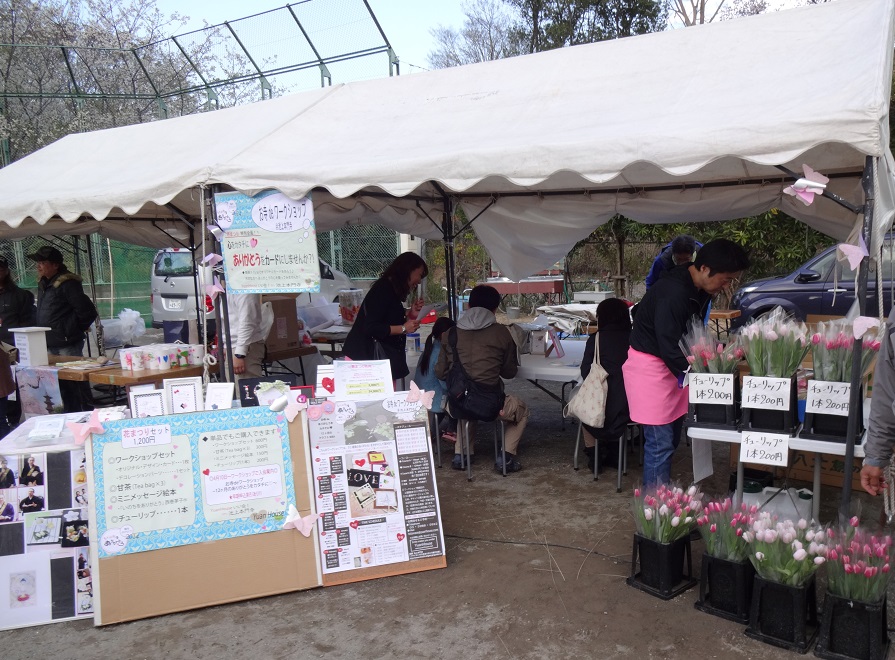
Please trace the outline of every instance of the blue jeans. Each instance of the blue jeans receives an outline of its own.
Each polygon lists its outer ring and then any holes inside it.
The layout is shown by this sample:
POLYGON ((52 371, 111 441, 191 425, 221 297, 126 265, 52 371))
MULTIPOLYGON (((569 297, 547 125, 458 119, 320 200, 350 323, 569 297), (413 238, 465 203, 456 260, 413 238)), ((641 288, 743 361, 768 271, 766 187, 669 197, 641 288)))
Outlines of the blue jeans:
POLYGON ((683 422, 683 416, 673 422, 662 425, 642 425, 644 441, 644 465, 643 480, 644 486, 651 486, 669 482, 673 454, 679 443, 683 422))

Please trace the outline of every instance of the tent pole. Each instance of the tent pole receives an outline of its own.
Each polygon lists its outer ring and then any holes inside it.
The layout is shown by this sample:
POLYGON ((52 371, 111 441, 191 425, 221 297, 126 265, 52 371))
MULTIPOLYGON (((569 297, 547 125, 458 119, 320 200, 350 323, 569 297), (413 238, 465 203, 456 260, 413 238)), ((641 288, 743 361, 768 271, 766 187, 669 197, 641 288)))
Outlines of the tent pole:
MULTIPOLYGON (((847 425, 842 494, 839 512, 841 525, 849 518, 852 487, 855 439, 858 424, 857 415, 858 403, 863 395, 861 389, 862 377, 861 370, 862 348, 863 342, 855 339, 853 351, 849 415, 847 425)), ((864 197, 862 233, 865 243, 869 245, 873 221, 875 196, 874 185, 874 162, 872 157, 867 155, 862 180, 864 197)), ((866 307, 867 284, 869 267, 869 258, 865 256, 860 263, 857 275, 856 292, 860 315, 865 315, 866 307)))
MULTIPOLYGON (((199 278, 204 268, 204 264, 201 260, 197 261, 196 251, 198 247, 195 242, 195 234, 193 226, 189 225, 189 247, 194 268, 194 276, 193 281, 196 304, 197 335, 202 328, 203 342, 205 333, 202 322, 202 318, 205 308, 205 295, 200 296, 199 278)), ((204 259, 204 253, 201 258, 204 259)), ((188 335, 187 341, 190 340, 188 335)))
POLYGON ((457 303, 455 294, 456 290, 455 268, 454 241, 452 222, 452 210, 449 196, 445 194, 442 195, 443 207, 442 229, 444 238, 446 273, 446 288, 447 292, 449 317, 453 320, 457 320, 458 314, 457 303))

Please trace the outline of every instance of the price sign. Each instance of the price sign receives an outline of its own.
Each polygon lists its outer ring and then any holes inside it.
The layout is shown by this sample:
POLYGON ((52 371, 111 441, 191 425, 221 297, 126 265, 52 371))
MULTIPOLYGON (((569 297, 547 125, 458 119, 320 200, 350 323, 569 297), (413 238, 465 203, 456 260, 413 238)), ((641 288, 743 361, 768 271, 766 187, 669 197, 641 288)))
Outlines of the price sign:
POLYGON ((759 432, 743 432, 741 436, 740 453, 740 462, 746 462, 786 467, 788 461, 788 451, 789 435, 759 432))
POLYGON ((850 383, 808 380, 808 386, 806 404, 806 412, 843 416, 847 417, 849 413, 850 395, 851 387, 850 383))
POLYGON ((790 404, 790 392, 793 381, 789 378, 781 378, 746 376, 743 380, 742 407, 756 409, 777 410, 788 411, 790 404))
POLYGON ((707 403, 713 404, 734 405, 734 374, 691 373, 689 375, 689 402, 694 404, 707 403))

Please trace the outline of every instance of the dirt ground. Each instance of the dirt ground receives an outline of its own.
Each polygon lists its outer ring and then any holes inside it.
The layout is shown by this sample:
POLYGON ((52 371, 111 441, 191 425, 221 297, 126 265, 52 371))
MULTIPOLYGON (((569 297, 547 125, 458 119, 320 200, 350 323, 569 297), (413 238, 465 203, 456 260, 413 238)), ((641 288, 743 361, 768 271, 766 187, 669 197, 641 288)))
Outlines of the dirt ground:
MULTIPOLYGON (((101 628, 86 620, 4 632, 3 658, 189 658, 250 657, 273 658, 313 657, 418 658, 783 658, 797 655, 753 640, 742 634, 745 627, 695 610, 698 586, 670 601, 663 601, 628 586, 633 526, 629 493, 642 474, 634 451, 622 494, 616 493, 614 470, 607 470, 596 483, 586 468, 572 470, 575 426, 561 423, 560 404, 526 382, 513 382, 509 389, 529 402, 533 413, 519 454, 524 470, 505 478, 492 469, 490 426, 481 425, 473 482, 449 467, 450 446, 444 445, 448 459, 437 475, 447 551, 446 569, 266 598, 101 628)), ((726 446, 715 443, 715 475, 703 486, 710 496, 726 492, 729 475, 726 446)), ((692 471, 689 449, 682 444, 675 457, 673 477, 687 483, 692 471)), ((826 488, 823 494, 823 518, 830 519, 838 503, 838 489, 826 488)), ((703 543, 693 543, 694 573, 698 575, 703 543)), ((221 565, 221 576, 251 567, 221 565)))

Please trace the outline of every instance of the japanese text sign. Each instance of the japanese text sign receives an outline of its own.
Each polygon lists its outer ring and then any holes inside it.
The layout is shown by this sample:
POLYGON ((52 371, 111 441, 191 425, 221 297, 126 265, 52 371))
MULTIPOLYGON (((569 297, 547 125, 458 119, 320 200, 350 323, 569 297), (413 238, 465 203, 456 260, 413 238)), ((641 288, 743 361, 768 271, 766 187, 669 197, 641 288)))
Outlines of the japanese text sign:
POLYGON ((740 461, 745 462, 786 467, 788 460, 788 450, 789 436, 784 434, 757 432, 743 432, 741 436, 740 451, 740 461))
POLYGON ((789 378, 781 378, 746 376, 743 380, 742 407, 755 409, 778 410, 787 411, 790 406, 790 389, 793 381, 789 378))

